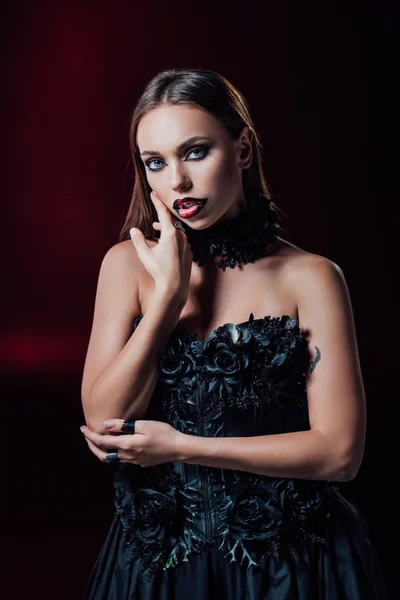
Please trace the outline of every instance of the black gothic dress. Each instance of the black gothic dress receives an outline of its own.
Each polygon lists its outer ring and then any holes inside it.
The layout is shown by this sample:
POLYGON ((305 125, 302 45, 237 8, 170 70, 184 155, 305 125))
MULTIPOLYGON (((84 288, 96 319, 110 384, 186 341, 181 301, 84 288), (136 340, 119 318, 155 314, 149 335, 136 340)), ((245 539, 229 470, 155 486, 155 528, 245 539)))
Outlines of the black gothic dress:
MULTIPOLYGON (((266 477, 248 472, 175 462, 170 462, 146 468, 127 463, 118 464, 115 476, 115 516, 102 549, 94 565, 84 593, 84 600, 295 600, 385 600, 387 596, 380 566, 365 525, 356 507, 339 492, 337 483, 326 481, 266 477)), ((171 334, 160 362, 160 375, 146 418, 170 423, 175 428, 190 435, 239 437, 289 432, 309 429, 305 375, 309 360, 307 336, 289 316, 254 318, 252 312, 248 321, 237 325, 226 324, 212 331, 204 342, 195 333, 176 328, 171 334)), ((134 329, 140 324, 141 315, 134 320, 134 329)))

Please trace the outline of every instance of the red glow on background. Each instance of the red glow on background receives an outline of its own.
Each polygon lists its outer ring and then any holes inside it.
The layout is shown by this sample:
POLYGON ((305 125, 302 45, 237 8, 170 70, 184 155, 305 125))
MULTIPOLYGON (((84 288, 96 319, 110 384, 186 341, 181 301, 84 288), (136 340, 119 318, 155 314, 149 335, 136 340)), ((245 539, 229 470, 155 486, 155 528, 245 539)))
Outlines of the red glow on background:
POLYGON ((57 334, 14 332, 3 337, 0 342, 0 364, 2 369, 8 372, 20 371, 24 373, 50 371, 58 373, 68 373, 79 370, 82 366, 85 358, 87 339, 80 333, 61 333, 57 334))

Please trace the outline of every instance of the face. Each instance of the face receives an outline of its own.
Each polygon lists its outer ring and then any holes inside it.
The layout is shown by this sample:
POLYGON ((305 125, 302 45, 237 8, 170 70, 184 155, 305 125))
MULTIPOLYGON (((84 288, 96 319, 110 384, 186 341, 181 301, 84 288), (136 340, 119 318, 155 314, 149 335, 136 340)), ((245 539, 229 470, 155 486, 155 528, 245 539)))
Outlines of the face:
POLYGON ((173 214, 193 228, 200 230, 210 226, 217 221, 232 218, 240 213, 244 199, 242 179, 242 169, 250 167, 252 156, 251 133, 248 127, 244 128, 238 140, 232 140, 224 126, 211 115, 200 109, 192 107, 167 105, 151 111, 141 119, 137 131, 137 143, 141 159, 145 166, 147 179, 150 187, 173 214), (191 217, 184 217, 174 206, 174 201, 188 197, 208 200, 200 212, 191 217), (185 144, 188 140, 194 137, 200 138, 185 144))

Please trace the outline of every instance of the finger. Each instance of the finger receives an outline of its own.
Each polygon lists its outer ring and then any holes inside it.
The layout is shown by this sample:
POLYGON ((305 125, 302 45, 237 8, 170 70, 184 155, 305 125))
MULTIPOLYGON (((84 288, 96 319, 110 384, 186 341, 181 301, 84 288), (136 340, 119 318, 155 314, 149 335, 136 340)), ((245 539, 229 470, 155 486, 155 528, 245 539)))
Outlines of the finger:
POLYGON ((157 213, 160 224, 161 229, 161 235, 164 228, 173 227, 173 215, 157 195, 152 192, 153 196, 152 195, 153 200, 157 213))
MULTIPOLYGON (((106 463, 107 451, 105 451, 100 448, 99 448, 89 440, 85 438, 92 453, 102 462, 106 463)), ((123 453, 124 452, 119 449, 118 450, 118 454, 119 462, 133 462, 131 459, 131 461, 126 458, 123 453)))
POLYGON ((93 431, 86 427, 82 427, 82 431, 85 437, 99 448, 109 449, 117 447, 121 449, 126 446, 126 436, 120 437, 121 436, 106 435, 102 435, 98 433, 93 431))
POLYGON ((104 424, 105 428, 111 433, 134 434, 135 432, 135 421, 131 421, 120 419, 108 419, 104 424))
POLYGON ((104 426, 106 430, 107 428, 107 433, 110 432, 119 432, 121 429, 123 423, 125 423, 123 419, 114 418, 116 419, 109 419, 104 422, 104 426))
MULTIPOLYGON (((160 198, 152 191, 150 195, 157 211, 160 206, 160 211, 165 214, 168 225, 172 226, 174 230, 178 229, 174 226, 175 216, 162 202, 160 198)), ((160 231, 162 235, 162 222, 163 220, 161 215, 157 212, 160 222, 153 222, 152 224, 154 229, 160 231)))
POLYGON ((89 448, 93 454, 103 462, 105 462, 106 452, 99 448, 89 440, 90 439, 85 438, 89 448))
POLYGON ((130 233, 131 239, 141 260, 145 253, 149 251, 150 249, 142 232, 137 228, 131 228, 130 233))
POLYGON ((150 192, 150 197, 153 203, 154 205, 156 201, 158 198, 159 200, 159 196, 153 191, 150 192))

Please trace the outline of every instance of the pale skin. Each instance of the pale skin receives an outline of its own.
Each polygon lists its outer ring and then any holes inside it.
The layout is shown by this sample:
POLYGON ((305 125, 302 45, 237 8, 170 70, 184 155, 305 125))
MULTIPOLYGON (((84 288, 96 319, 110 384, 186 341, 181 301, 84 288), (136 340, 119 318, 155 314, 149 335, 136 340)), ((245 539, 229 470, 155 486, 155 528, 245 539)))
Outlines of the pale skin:
MULTIPOLYGON (((252 161, 251 131, 246 127, 238 140, 232 142, 223 127, 213 117, 194 107, 167 107, 152 110, 139 124, 137 140, 140 150, 154 149, 160 152, 149 165, 160 172, 146 171, 159 221, 154 224, 165 241, 145 240, 140 232, 129 241, 118 244, 110 252, 104 267, 98 293, 112 281, 118 297, 126 293, 129 268, 133 265, 139 274, 132 284, 136 291, 129 304, 109 308, 122 321, 117 325, 107 327, 104 319, 95 319, 92 346, 86 366, 87 390, 127 343, 132 317, 152 309, 155 295, 179 280, 181 288, 173 290, 180 309, 178 313, 179 324, 205 338, 211 330, 222 324, 245 322, 252 311, 256 317, 289 315, 297 320, 301 329, 306 332, 310 350, 310 367, 306 377, 310 430, 290 433, 234 438, 208 438, 183 434, 168 424, 141 418, 135 419, 135 434, 119 434, 127 413, 105 415, 112 427, 83 427, 82 431, 90 449, 99 460, 104 461, 107 451, 118 448, 119 460, 146 467, 171 461, 180 461, 208 466, 241 470, 276 477, 348 481, 356 476, 363 458, 366 422, 365 395, 359 360, 353 313, 346 280, 340 267, 325 257, 307 252, 280 238, 264 257, 255 263, 223 272, 215 267, 217 260, 204 268, 192 263, 190 250, 184 241, 185 235, 174 227, 172 222, 180 216, 171 208, 175 199, 189 196, 210 198, 204 210, 188 224, 201 230, 223 217, 235 216, 243 199, 242 172, 252 161), (185 150, 184 154, 177 152, 176 146, 196 134, 212 138, 211 150, 200 162, 188 157, 201 156, 201 151, 185 150), (108 330, 108 338, 97 332, 108 330)), ((145 155, 142 160, 147 163, 150 155, 145 155)))

